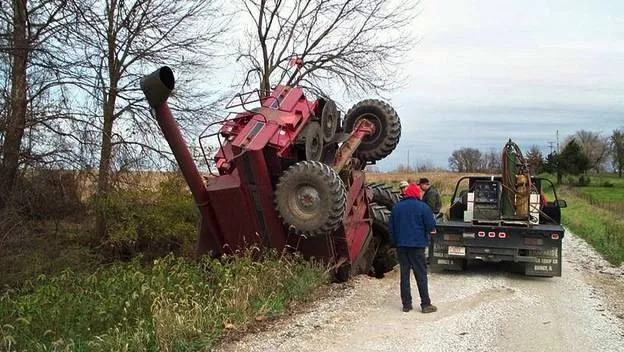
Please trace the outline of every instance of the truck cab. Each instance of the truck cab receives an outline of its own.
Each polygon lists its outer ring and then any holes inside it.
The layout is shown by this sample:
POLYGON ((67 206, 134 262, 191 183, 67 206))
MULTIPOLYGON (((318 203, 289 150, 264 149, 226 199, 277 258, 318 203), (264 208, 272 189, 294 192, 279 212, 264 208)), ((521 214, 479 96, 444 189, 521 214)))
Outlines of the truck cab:
POLYGON ((450 206, 444 218, 438 221, 436 234, 431 236, 431 245, 429 249, 429 262, 432 270, 464 270, 468 260, 478 260, 488 262, 516 262, 527 276, 561 276, 562 242, 565 232, 561 224, 561 208, 566 207, 566 201, 558 199, 554 184, 548 179, 533 176, 518 180, 513 189, 503 180, 503 176, 466 176, 460 178, 457 182, 450 206))

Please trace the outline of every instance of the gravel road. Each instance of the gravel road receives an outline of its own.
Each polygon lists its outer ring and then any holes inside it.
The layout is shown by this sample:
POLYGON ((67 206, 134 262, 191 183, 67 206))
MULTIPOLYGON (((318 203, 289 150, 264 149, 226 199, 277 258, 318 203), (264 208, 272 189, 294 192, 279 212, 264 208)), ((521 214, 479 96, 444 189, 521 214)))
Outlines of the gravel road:
MULTIPOLYGON (((327 296, 311 304, 306 310, 275 322, 266 331, 247 335, 238 341, 221 346, 220 351, 359 351, 532 351, 624 351, 624 267, 616 268, 606 262, 582 240, 567 232, 563 246, 564 264, 562 277, 550 278, 533 278, 510 273, 499 265, 473 265, 465 273, 430 273, 430 294, 439 311, 429 314, 423 314, 416 310, 405 314, 401 310, 398 268, 380 280, 360 275, 347 284, 334 285, 327 296)), ((415 281, 412 276, 412 294, 417 297, 415 281)))

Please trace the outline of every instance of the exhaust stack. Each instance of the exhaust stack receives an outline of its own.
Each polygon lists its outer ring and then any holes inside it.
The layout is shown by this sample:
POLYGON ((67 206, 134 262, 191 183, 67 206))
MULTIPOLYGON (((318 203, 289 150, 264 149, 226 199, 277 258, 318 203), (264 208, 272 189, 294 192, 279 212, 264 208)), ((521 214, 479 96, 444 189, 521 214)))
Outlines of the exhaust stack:
POLYGON ((167 100, 175 86, 175 79, 172 71, 169 67, 165 66, 141 78, 140 86, 146 97, 149 105, 154 110, 156 119, 174 155, 184 177, 191 191, 195 201, 199 209, 201 218, 200 222, 198 252, 200 254, 211 251, 214 256, 222 254, 222 244, 218 237, 219 233, 215 216, 210 204, 208 194, 202 178, 181 133, 178 125, 174 118, 168 105, 167 100))

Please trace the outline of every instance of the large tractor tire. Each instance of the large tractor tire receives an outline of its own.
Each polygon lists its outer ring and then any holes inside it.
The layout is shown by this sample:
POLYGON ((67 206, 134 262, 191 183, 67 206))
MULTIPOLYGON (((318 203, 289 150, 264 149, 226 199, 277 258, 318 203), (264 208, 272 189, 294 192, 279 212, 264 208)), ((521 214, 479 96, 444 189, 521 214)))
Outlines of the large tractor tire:
POLYGON ((308 237, 322 235, 330 233, 336 229, 342 221, 345 213, 346 193, 344 184, 336 172, 327 165, 317 161, 301 161, 288 168, 280 178, 276 187, 275 200, 277 212, 287 226, 298 234, 308 237))
POLYGON ((370 183, 369 186, 373 192, 373 196, 372 201, 380 205, 385 206, 391 212, 395 204, 402 198, 400 192, 394 189, 390 186, 382 183, 370 183))
POLYGON ((371 135, 365 137, 355 152, 355 156, 367 161, 377 161, 382 159, 389 155, 396 147, 399 141, 401 133, 401 127, 400 120, 395 110, 388 104, 382 101, 374 99, 367 99, 355 104, 347 113, 344 119, 344 130, 348 133, 352 132, 357 122, 362 119, 366 119, 373 123, 375 127, 375 132, 371 135))
POLYGON ((391 246, 389 226, 389 222, 391 213, 385 206, 375 203, 371 203, 370 208, 373 219, 372 229, 373 231, 374 241, 376 245, 376 253, 372 265, 372 276, 379 278, 383 278, 384 274, 392 270, 397 263, 395 250, 391 246))

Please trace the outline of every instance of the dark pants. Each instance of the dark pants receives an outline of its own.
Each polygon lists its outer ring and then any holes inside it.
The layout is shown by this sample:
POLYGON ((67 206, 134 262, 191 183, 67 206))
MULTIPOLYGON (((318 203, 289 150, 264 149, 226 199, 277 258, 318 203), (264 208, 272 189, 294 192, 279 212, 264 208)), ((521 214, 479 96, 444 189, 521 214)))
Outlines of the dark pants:
POLYGON ((400 279, 401 299, 404 307, 408 307, 412 306, 412 300, 410 282, 410 271, 413 271, 416 280, 421 302, 421 307, 427 306, 431 303, 428 291, 427 266, 424 248, 408 247, 398 247, 397 250, 398 258, 400 266, 400 279))

